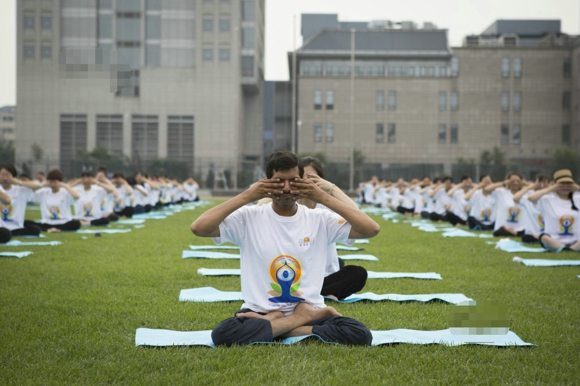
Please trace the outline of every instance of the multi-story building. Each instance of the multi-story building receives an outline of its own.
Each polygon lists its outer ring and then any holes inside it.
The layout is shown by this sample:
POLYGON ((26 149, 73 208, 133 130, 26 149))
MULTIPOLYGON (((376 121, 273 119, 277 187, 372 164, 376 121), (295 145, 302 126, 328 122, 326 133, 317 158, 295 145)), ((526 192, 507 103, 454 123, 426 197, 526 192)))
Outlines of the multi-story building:
POLYGON ((266 81, 264 84, 264 125, 263 154, 266 158, 275 151, 288 150, 292 148, 291 137, 291 124, 292 114, 291 110, 292 90, 292 86, 290 82, 286 81, 266 81))
POLYGON ((264 0, 23 0, 17 2, 17 119, 20 126, 15 148, 18 162, 31 162, 31 148, 36 144, 42 146, 51 166, 70 173, 78 151, 88 152, 98 147, 104 148, 112 155, 129 158, 143 167, 156 158, 186 161, 197 173, 207 171, 210 166, 229 169, 235 177, 238 166, 245 162, 260 163, 262 155, 262 128, 264 33, 264 0))
POLYGON ((15 140, 15 127, 16 129, 15 120, 15 106, 5 106, 0 108, 0 142, 6 142, 15 140))
POLYGON ((312 153, 323 152, 334 162, 347 162, 353 148, 362 151, 366 161, 384 170, 395 166, 425 164, 440 165, 441 172, 450 173, 459 159, 479 161, 482 152, 499 148, 509 163, 521 165, 528 177, 548 167, 556 149, 563 147, 580 148, 579 77, 580 49, 575 38, 560 32, 560 21, 499 20, 480 35, 466 37, 463 47, 449 47, 446 30, 438 29, 429 22, 421 29, 411 22, 340 23, 336 15, 302 15, 304 43, 296 52, 297 114, 294 121, 302 124, 295 126, 298 151, 312 153))

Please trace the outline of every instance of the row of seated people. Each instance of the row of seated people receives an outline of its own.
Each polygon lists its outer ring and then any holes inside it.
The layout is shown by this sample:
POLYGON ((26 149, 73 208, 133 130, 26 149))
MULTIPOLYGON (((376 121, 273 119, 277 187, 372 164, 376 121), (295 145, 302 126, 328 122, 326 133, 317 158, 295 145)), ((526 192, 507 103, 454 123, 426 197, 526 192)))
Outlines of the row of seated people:
POLYGON ((574 202, 580 202, 580 188, 574 181, 570 170, 564 169, 554 173, 553 179, 540 175, 533 181, 525 181, 520 174, 515 172, 509 173, 504 181, 493 182, 490 176, 482 175, 478 184, 474 184, 470 176, 464 175, 458 184, 454 184, 452 177, 438 178, 432 181, 428 176, 420 180, 414 179, 409 182, 400 179, 394 182, 384 180, 380 181, 375 177, 369 181, 362 183, 359 188, 361 203, 387 207, 402 213, 438 221, 447 221, 454 225, 466 225, 472 230, 491 230, 496 237, 511 236, 521 237, 522 241, 529 243, 540 242, 549 249, 559 249, 566 247, 577 250, 580 246, 573 246, 580 238, 580 232, 574 232, 574 224, 580 222, 579 213, 574 202))
POLYGON ((83 172, 80 178, 74 179, 65 183, 63 173, 56 169, 50 171, 43 182, 17 177, 17 171, 13 164, 0 164, 0 243, 8 242, 12 236, 37 236, 40 232, 65 231, 76 231, 83 225, 104 226, 123 217, 127 217, 171 204, 200 200, 196 194, 199 187, 196 181, 190 178, 183 182, 158 177, 150 178, 141 172, 132 177, 124 178, 123 173, 115 172, 110 180, 105 169, 101 167, 95 177, 91 172, 83 172), (39 203, 42 220, 38 222, 25 219, 26 205, 31 202, 39 203))

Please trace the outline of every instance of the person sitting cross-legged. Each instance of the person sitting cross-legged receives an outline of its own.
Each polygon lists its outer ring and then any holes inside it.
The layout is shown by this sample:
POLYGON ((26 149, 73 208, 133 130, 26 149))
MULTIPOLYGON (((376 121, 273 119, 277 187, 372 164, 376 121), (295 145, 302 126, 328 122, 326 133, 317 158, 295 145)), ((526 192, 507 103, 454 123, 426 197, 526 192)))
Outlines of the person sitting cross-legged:
POLYGON ((220 322, 212 332, 212 339, 215 345, 242 345, 257 342, 271 342, 276 338, 314 334, 326 341, 350 345, 371 345, 372 334, 366 326, 357 320, 341 316, 334 308, 325 306, 323 297, 320 293, 324 279, 328 245, 337 242, 353 243, 353 239, 374 237, 380 230, 380 226, 364 213, 339 201, 319 188, 314 181, 303 179, 303 169, 294 154, 289 152, 276 152, 269 157, 266 167, 266 178, 257 182, 241 194, 207 211, 192 223, 191 229, 194 234, 201 237, 213 237, 216 243, 231 242, 240 245, 242 294, 245 302, 233 317, 220 322), (311 210, 295 202, 302 197, 323 205, 332 210, 311 210), (264 197, 272 197, 272 203, 261 206, 245 206, 264 197))

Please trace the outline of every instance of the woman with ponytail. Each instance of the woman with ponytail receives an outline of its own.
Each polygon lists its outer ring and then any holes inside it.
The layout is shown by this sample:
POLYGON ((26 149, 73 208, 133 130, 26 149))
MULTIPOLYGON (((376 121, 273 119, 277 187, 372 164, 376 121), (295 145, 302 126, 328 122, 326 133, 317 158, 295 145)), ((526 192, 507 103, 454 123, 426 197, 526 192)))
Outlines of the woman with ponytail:
POLYGON ((544 248, 553 251, 559 251, 566 249, 576 251, 580 251, 580 212, 577 206, 580 197, 576 193, 580 188, 573 180, 571 170, 563 169, 554 173, 553 185, 549 187, 535 192, 528 197, 529 201, 537 204, 538 209, 544 217, 545 229, 539 238, 540 242, 544 248))

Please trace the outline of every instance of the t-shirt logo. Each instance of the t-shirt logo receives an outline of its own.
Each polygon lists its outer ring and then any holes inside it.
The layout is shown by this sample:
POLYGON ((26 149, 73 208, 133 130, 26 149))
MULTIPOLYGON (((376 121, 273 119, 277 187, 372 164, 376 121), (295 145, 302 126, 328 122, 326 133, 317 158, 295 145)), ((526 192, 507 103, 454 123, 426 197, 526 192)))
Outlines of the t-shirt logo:
POLYGON ((426 200, 423 200, 423 208, 427 208, 427 204, 428 204, 426 200))
POLYGON ((104 197, 101 201, 101 206, 100 204, 101 211, 104 211, 105 210, 106 200, 104 197))
POLYGON ((305 237, 304 238, 299 240, 299 245, 302 246, 309 246, 314 244, 314 240, 313 238, 305 237))
POLYGON ((467 205, 465 205, 463 209, 464 212, 466 216, 470 216, 471 211, 472 207, 473 206, 467 205))
POLYGON ((9 205, 0 205, 0 215, 2 220, 5 221, 12 221, 13 208, 12 205, 8 204, 9 205))
POLYGON ((54 206, 49 208, 50 219, 54 220, 59 219, 60 219, 60 208, 56 206, 54 206))
POLYGON ((515 207, 510 207, 508 210, 508 217, 507 222, 515 223, 519 222, 520 209, 518 207, 514 206, 515 207))
POLYGON ((537 215, 537 220, 540 227, 540 231, 543 232, 545 229, 545 224, 544 219, 541 213, 537 215))
POLYGON ((445 204, 444 207, 444 212, 447 213, 451 211, 452 207, 453 206, 449 204, 445 204))
POLYGON ((568 216, 566 215, 564 216, 563 216, 559 219, 560 231, 559 235, 564 236, 574 235, 573 231, 574 219, 572 216, 568 216))
POLYGON ((115 202, 115 208, 117 209, 121 209, 122 199, 120 198, 118 198, 114 200, 115 202))
POLYGON ((91 203, 86 203, 88 204, 83 205, 83 210, 84 216, 88 217, 92 216, 92 210, 93 208, 91 203))
POLYGON ((491 216, 492 212, 490 209, 483 209, 481 213, 481 220, 484 221, 490 221, 491 216))
POLYGON ((274 296, 268 300, 275 303, 297 303, 305 299, 298 297, 303 293, 297 290, 300 286, 300 279, 302 274, 300 262, 294 257, 287 255, 280 255, 273 260, 270 266, 270 276, 274 282, 270 284, 273 290, 267 293, 274 296))

